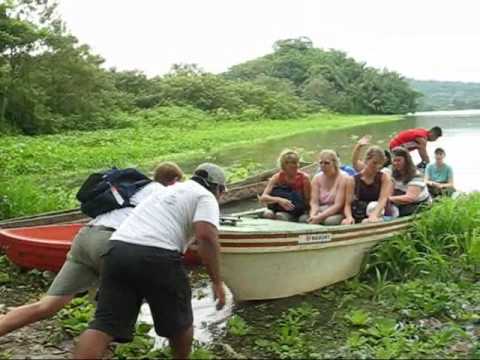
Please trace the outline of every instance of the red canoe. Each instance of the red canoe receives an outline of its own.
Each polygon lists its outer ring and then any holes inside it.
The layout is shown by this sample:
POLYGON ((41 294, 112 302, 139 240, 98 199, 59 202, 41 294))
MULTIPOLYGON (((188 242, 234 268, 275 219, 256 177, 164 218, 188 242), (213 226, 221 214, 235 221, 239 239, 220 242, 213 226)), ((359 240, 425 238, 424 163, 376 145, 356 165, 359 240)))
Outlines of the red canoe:
MULTIPOLYGON (((8 258, 15 264, 23 268, 30 269, 47 270, 55 272, 59 271, 65 261, 67 253, 75 236, 84 224, 63 224, 57 225, 37 226, 0 230, 0 246, 5 252, 8 258)), ((196 251, 188 250, 184 257, 184 263, 188 265, 197 265, 201 263, 196 251)))

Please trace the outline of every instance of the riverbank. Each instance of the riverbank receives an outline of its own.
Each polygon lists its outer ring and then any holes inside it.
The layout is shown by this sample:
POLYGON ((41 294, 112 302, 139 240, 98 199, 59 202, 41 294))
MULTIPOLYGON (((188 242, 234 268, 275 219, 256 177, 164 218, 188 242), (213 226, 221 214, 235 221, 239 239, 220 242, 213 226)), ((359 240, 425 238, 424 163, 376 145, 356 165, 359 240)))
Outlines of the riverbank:
POLYGON ((113 166, 121 167, 132 166, 149 172, 156 163, 166 160, 178 161, 180 164, 195 159, 202 161, 209 158, 209 154, 247 144, 252 144, 302 133, 314 131, 325 132, 370 124, 383 123, 398 120, 400 116, 369 116, 322 113, 295 120, 271 120, 265 119, 246 121, 220 120, 193 113, 167 114, 154 110, 141 113, 135 120, 136 128, 71 133, 63 135, 3 137, 0 147, 0 167, 2 171, 0 178, 0 218, 6 218, 74 207, 76 203, 74 196, 76 190, 86 176, 91 172, 113 166))
MULTIPOLYGON (((418 218, 406 233, 382 242, 369 254, 361 273, 353 279, 303 295, 271 301, 256 301, 236 304, 232 309, 232 315, 223 321, 208 324, 212 341, 205 343, 195 343, 195 358, 356 358, 480 358, 480 321, 478 299, 480 295, 480 231, 477 214, 480 210, 480 193, 460 197, 456 200, 444 199, 418 218)), ((57 353, 67 357, 73 343, 73 337, 82 331, 91 317, 93 309, 86 299, 78 298, 72 306, 63 311, 55 318, 0 338, 0 357, 18 358, 27 354, 35 358, 50 358, 57 353)), ((50 280, 40 272, 26 273, 17 270, 0 257, 0 292, 6 308, 40 297, 50 280)), ((153 350, 155 341, 146 335, 150 327, 142 325, 137 328, 137 337, 133 343, 113 349, 115 359, 150 356, 168 357, 167 349, 153 350)), ((194 289, 204 288, 209 283, 201 269, 190 272, 194 289)), ((195 290, 197 296, 205 296, 195 290)))

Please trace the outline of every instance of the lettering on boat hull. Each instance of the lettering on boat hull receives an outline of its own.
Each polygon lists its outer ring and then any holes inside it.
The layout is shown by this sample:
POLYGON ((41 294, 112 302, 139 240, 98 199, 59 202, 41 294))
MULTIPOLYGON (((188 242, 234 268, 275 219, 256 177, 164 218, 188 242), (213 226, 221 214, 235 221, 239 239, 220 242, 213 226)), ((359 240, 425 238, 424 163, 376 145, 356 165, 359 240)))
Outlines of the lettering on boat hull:
POLYGON ((321 234, 310 234, 300 235, 299 238, 298 243, 301 244, 322 243, 330 242, 332 239, 332 234, 328 233, 323 233, 321 234))

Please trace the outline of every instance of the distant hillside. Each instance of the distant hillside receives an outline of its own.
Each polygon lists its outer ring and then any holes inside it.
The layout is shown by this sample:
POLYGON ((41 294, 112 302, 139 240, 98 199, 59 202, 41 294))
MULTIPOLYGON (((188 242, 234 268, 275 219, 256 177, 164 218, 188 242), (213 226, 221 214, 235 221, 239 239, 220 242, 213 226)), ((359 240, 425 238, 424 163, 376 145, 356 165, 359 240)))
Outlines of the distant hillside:
POLYGON ((480 109, 480 83, 451 82, 435 81, 427 81, 409 80, 411 87, 424 95, 419 101, 418 111, 449 110, 476 109, 480 109))

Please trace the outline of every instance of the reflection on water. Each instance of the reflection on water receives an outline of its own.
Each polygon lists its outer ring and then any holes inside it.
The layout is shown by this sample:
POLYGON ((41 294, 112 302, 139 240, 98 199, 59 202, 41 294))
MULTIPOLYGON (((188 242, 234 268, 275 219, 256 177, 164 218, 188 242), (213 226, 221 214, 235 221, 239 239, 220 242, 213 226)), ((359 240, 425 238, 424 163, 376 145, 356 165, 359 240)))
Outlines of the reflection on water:
MULTIPOLYGON (((216 311, 216 303, 213 299, 213 293, 210 286, 206 286, 192 289, 192 307, 194 314, 194 339, 203 343, 208 343, 212 341, 212 334, 210 330, 212 326, 219 330, 223 329, 229 316, 232 314, 233 304, 233 297, 230 291, 226 287, 226 304, 223 309, 216 311)), ((143 304, 140 312, 139 321, 154 325, 148 304, 143 304)), ((153 327, 149 335, 155 337, 155 348, 163 347, 168 345, 167 339, 156 336, 153 327)))

